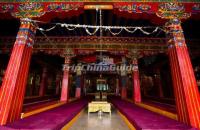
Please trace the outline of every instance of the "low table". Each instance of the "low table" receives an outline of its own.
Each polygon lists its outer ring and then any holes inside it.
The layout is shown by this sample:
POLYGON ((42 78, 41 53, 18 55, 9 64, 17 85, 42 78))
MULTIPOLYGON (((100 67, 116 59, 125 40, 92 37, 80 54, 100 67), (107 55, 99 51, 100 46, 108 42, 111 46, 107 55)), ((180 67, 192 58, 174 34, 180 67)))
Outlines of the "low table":
POLYGON ((111 117, 111 104, 105 101, 92 101, 92 102, 88 104, 88 116, 90 112, 98 112, 99 111, 104 112, 108 112, 110 115, 111 117))

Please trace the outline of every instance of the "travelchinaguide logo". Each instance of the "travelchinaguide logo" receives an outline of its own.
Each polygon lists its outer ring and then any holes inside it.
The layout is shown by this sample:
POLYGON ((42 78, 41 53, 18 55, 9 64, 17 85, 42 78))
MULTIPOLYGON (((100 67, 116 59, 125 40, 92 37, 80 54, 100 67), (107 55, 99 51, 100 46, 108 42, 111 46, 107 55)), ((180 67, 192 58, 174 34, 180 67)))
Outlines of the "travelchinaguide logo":
POLYGON ((130 65, 126 65, 124 64, 120 65, 112 64, 108 64, 101 62, 102 63, 94 64, 96 63, 89 64, 85 64, 69 65, 63 65, 63 70, 74 71, 72 72, 83 71, 92 71, 96 72, 105 71, 111 72, 111 71, 115 72, 122 71, 132 71, 139 68, 136 67, 138 66, 130 65))

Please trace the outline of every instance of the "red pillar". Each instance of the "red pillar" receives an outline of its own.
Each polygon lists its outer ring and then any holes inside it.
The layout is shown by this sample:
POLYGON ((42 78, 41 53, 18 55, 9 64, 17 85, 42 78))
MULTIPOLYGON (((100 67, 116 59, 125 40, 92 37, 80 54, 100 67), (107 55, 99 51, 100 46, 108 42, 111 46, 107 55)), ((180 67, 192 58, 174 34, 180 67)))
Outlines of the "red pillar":
POLYGON ((121 98, 124 98, 122 99, 127 98, 127 85, 126 87, 127 83, 127 77, 126 76, 122 76, 121 79, 121 98))
POLYGON ((116 90, 115 95, 118 96, 119 94, 119 88, 120 90, 119 85, 119 79, 117 77, 116 82, 116 90))
POLYGON ((81 66, 78 66, 76 74, 77 78, 76 76, 77 80, 76 78, 76 89, 75 96, 76 98, 80 98, 81 97, 81 93, 82 79, 82 75, 81 77, 82 73, 81 66))
POLYGON ((60 82, 61 78, 60 74, 57 74, 56 77, 56 91, 55 95, 59 95, 60 89, 60 82))
POLYGON ((126 87, 122 87, 121 94, 121 96, 124 100, 127 96, 127 91, 126 87))
POLYGON ((25 90, 29 69, 30 62, 34 40, 36 29, 35 25, 28 19, 21 19, 21 23, 19 31, 17 35, 15 43, 12 52, 7 68, 4 78, 2 86, 2 91, 0 97, 0 123, 1 125, 5 125, 7 123, 12 122, 20 118, 20 114, 22 109, 23 102, 25 90))
POLYGON ((30 96, 33 96, 34 95, 35 87, 36 83, 35 85, 36 79, 36 73, 33 73, 32 84, 31 85, 30 96))
POLYGON ((180 21, 178 19, 174 19, 169 21, 166 25, 168 29, 169 40, 168 43, 169 45, 168 50, 171 68, 172 74, 172 78, 175 95, 177 110, 178 114, 178 118, 180 121, 190 125, 194 127, 200 128, 200 98, 196 80, 194 74, 193 68, 190 59, 188 51, 183 32, 180 21))
POLYGON ((79 79, 76 79, 81 81, 76 81, 76 82, 80 82, 80 86, 78 86, 78 85, 77 83, 75 95, 76 98, 80 98, 81 96, 81 82, 82 82, 81 79, 82 81, 81 76, 76 77, 79 79))
POLYGON ((119 76, 118 80, 119 78, 119 95, 122 95, 122 83, 121 76, 119 76))
POLYGON ((83 96, 86 96, 86 91, 85 86, 86 88, 85 83, 86 79, 85 81, 85 75, 82 75, 82 81, 81 82, 82 86, 81 84, 82 88, 83 96))
POLYGON ((81 96, 81 89, 82 88, 78 87, 77 86, 75 96, 76 98, 80 98, 81 96))
POLYGON ((162 85, 161 81, 161 77, 159 69, 156 71, 156 73, 154 77, 154 83, 157 88, 158 86, 158 93, 160 98, 163 98, 164 97, 162 85))
POLYGON ((80 83, 81 90, 83 87, 83 73, 80 77, 81 79, 81 83, 80 81, 81 85, 80 83))
POLYGON ((65 65, 63 74, 62 87, 60 101, 68 102, 68 98, 70 97, 68 97, 69 93, 68 90, 69 92, 69 71, 70 71, 68 67, 70 63, 70 59, 71 58, 67 57, 65 59, 65 65))
POLYGON ((39 96, 44 96, 45 95, 45 91, 47 86, 47 68, 45 67, 44 66, 41 79, 39 92, 39 96))
POLYGON ((133 61, 133 68, 134 66, 133 71, 132 77, 133 81, 133 101, 137 103, 140 103, 141 101, 141 96, 140 81, 139 76, 138 63, 136 57, 133 61))

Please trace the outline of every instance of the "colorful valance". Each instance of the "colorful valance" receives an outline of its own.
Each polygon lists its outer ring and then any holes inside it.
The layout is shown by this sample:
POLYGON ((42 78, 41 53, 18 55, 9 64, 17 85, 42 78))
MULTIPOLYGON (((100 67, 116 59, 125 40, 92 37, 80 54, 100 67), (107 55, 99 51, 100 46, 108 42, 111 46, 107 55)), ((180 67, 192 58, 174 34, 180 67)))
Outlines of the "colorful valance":
POLYGON ((74 11, 78 11, 78 9, 82 7, 83 9, 83 3, 79 2, 69 2, 65 3, 59 2, 46 2, 48 3, 40 2, 29 2, 17 3, 9 2, 7 3, 0 3, 0 13, 11 13, 12 16, 19 18, 31 18, 40 17, 49 12, 60 12, 58 13, 65 12, 74 11))

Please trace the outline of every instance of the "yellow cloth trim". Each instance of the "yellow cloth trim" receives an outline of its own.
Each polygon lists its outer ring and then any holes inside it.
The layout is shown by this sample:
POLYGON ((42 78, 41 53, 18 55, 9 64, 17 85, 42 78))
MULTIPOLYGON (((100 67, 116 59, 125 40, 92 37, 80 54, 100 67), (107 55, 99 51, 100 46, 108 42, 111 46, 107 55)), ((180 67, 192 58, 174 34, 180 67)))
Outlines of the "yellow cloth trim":
POLYGON ((160 109, 152 106, 141 103, 134 103, 137 105, 141 107, 151 111, 159 114, 170 118, 176 120, 178 120, 177 114, 176 114, 163 110, 160 109))
POLYGON ((70 97, 69 102, 72 102, 78 100, 78 98, 71 98, 70 97))
POLYGON ((21 119, 32 115, 46 111, 51 109, 54 108, 58 107, 65 104, 67 102, 58 102, 58 103, 51 105, 43 107, 39 109, 34 110, 29 112, 23 113, 21 113, 21 119))
POLYGON ((131 130, 136 130, 136 129, 129 121, 121 112, 117 110, 117 112, 121 117, 130 129, 131 130))
POLYGON ((80 111, 82 112, 80 112, 68 123, 64 126, 63 126, 61 130, 67 130, 73 125, 75 121, 77 121, 78 118, 83 114, 84 110, 84 109, 80 111))
POLYGON ((29 99, 41 97, 42 96, 28 96, 30 97, 25 97, 25 99, 29 99))
POLYGON ((130 99, 125 98, 124 100, 125 100, 131 103, 135 103, 130 99))
MULTIPOLYGON (((175 120, 178 120, 177 114, 172 113, 161 109, 159 108, 155 108, 157 107, 152 106, 142 103, 135 103, 136 105, 151 111, 159 114, 167 117, 175 120)), ((134 103, 133 101, 129 99, 124 99, 129 102, 134 103)))
MULTIPOLYGON (((62 105, 66 104, 66 102, 62 102, 58 101, 59 102, 48 106, 47 106, 34 110, 28 112, 22 113, 21 114, 21 119, 29 116, 43 112, 51 109, 54 108, 58 107, 62 105)), ((72 98, 68 100, 70 101, 67 103, 75 101, 78 99, 76 98, 72 98)))

